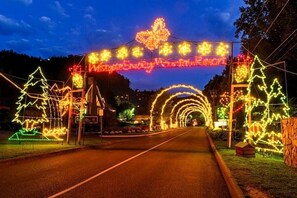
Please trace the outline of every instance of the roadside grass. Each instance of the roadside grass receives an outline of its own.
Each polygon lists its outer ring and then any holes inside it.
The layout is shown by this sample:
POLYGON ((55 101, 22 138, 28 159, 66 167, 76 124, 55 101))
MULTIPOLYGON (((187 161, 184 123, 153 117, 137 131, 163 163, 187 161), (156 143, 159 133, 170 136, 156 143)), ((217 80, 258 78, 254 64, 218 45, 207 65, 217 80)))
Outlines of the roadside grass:
POLYGON ((72 145, 57 143, 51 142, 53 143, 47 143, 25 142, 27 143, 15 144, 0 144, 0 160, 29 156, 42 154, 71 149, 80 147, 77 145, 72 145))
POLYGON ((297 197, 297 169, 287 166, 284 162, 282 156, 276 155, 271 156, 267 157, 257 152, 255 158, 250 158, 240 157, 236 156, 234 143, 231 149, 227 149, 227 142, 225 141, 215 140, 214 142, 218 151, 229 168, 233 176, 236 180, 243 191, 249 193, 251 197, 260 197, 264 196, 271 197, 297 197), (265 194, 260 195, 261 192, 264 192, 265 194), (259 196, 252 196, 256 194, 259 196))
POLYGON ((10 141, 6 139, 13 133, 9 132, 5 132, 1 131, 0 134, 0 160, 6 160, 14 158, 26 157, 27 156, 38 155, 48 153, 50 153, 72 149, 79 148, 86 146, 100 145, 105 141, 96 134, 82 136, 81 144, 79 145, 76 141, 76 136, 72 135, 70 140, 70 144, 65 143, 66 137, 62 138, 65 140, 63 142, 59 141, 55 142, 39 141, 10 141))

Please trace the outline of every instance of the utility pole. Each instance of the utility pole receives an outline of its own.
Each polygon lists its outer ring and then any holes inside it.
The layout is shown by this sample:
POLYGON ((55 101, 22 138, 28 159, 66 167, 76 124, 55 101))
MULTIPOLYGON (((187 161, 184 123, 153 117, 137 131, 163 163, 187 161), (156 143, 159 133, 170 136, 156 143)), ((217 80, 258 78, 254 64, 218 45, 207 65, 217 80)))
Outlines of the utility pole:
POLYGON ((70 91, 70 96, 69 101, 70 99, 69 106, 68 123, 67 138, 67 142, 69 145, 70 139, 71 127, 72 121, 71 123, 72 119, 72 114, 73 98, 73 93, 74 92, 70 91))
POLYGON ((81 102, 79 114, 79 119, 78 136, 77 138, 78 144, 81 144, 82 131, 83 121, 83 114, 85 107, 84 108, 85 98, 86 81, 87 75, 87 58, 85 55, 85 66, 83 72, 83 85, 81 97, 81 102))

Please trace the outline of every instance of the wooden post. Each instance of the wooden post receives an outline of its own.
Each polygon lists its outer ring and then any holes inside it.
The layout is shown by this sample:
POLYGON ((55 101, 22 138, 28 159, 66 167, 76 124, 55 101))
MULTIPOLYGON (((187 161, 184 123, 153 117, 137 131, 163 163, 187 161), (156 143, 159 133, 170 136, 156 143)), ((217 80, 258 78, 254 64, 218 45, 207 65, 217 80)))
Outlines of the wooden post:
POLYGON ((67 142, 69 145, 70 140, 71 126, 72 113, 73 99, 73 94, 74 93, 70 92, 70 98, 69 107, 68 111, 69 109, 68 119, 68 123, 67 138, 67 142))
POLYGON ((233 111, 234 95, 234 87, 232 83, 231 85, 230 101, 229 117, 229 121, 228 124, 229 128, 228 135, 228 148, 231 148, 232 140, 232 131, 233 125, 232 127, 233 115, 233 111))

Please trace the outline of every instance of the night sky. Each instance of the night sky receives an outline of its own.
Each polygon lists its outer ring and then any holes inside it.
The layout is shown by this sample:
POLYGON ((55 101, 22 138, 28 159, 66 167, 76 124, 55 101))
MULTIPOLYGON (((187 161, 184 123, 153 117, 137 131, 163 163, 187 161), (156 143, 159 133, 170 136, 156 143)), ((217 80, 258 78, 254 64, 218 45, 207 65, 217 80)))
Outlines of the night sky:
MULTIPOLYGON (((53 56, 81 55, 105 48, 114 48, 133 40, 138 31, 149 29, 153 22, 158 17, 163 17, 172 36, 188 40, 201 41, 205 40, 212 41, 239 41, 234 38, 235 28, 232 23, 239 17, 239 6, 243 5, 242 0, 119 0, 62 0, 58 1, 42 0, 2 0, 0 8, 0 50, 5 49, 11 49, 19 53, 45 58, 53 56)), ((161 87, 166 87, 178 83, 183 83, 190 84, 202 90, 206 83, 216 74, 220 74, 224 68, 222 65, 218 67, 199 67, 184 69, 158 69, 149 74, 144 71, 136 71, 122 72, 121 74, 130 79, 132 88, 144 90, 157 89, 161 87)), ((234 46, 237 54, 239 46, 234 46)))

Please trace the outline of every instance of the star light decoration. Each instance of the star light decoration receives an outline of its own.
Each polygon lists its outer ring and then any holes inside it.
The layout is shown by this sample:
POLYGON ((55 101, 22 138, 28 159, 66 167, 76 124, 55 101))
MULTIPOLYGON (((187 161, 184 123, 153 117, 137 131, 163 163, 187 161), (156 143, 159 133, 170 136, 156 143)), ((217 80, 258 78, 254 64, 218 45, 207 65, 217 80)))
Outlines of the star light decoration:
POLYGON ((229 45, 222 42, 220 42, 216 49, 216 55, 221 56, 226 56, 229 52, 229 45))
POLYGON ((117 58, 122 60, 128 57, 129 55, 128 48, 125 46, 123 46, 119 48, 116 52, 116 56, 117 58))
POLYGON ((88 57, 88 62, 91 64, 97 64, 98 63, 100 59, 99 58, 99 54, 95 52, 93 52, 89 54, 88 57))
POLYGON ((132 49, 132 56, 136 58, 139 58, 143 56, 144 55, 144 51, 143 53, 144 49, 141 47, 137 46, 133 48, 132 49))
POLYGON ((171 44, 167 42, 165 43, 159 47, 159 54, 165 56, 167 56, 173 53, 173 48, 172 44, 171 44))
POLYGON ((99 56, 100 57, 95 59, 103 62, 107 62, 111 59, 112 55, 111 51, 106 49, 105 49, 101 51, 99 55, 99 56))
POLYGON ((137 33, 135 39, 136 41, 145 45, 145 47, 149 49, 149 50, 153 50, 157 49, 162 42, 166 42, 168 39, 170 35, 170 31, 166 28, 165 20, 162 18, 157 18, 154 22, 152 26, 151 25, 151 30, 142 31, 137 33))
POLYGON ((184 56, 189 54, 190 52, 191 54, 191 44, 185 41, 181 43, 178 45, 178 50, 179 54, 183 55, 184 56))
POLYGON ((207 42, 203 42, 202 44, 198 45, 197 52, 199 54, 204 55, 202 56, 208 55, 210 54, 212 50, 212 46, 211 44, 207 42))

